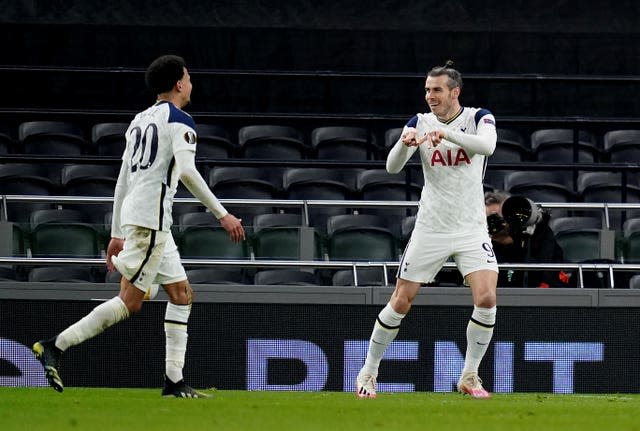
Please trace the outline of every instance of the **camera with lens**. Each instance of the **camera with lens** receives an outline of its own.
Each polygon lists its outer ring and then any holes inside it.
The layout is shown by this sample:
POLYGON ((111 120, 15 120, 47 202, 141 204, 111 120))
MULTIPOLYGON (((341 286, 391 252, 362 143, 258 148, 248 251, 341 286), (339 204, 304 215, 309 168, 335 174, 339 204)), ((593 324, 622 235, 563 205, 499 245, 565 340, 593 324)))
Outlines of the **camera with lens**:
POLYGON ((506 199, 502 205, 502 212, 505 222, 509 225, 510 235, 532 235, 535 229, 536 225, 545 219, 548 221, 549 213, 529 199, 523 196, 514 195, 506 199))
POLYGON ((502 204, 502 216, 496 213, 490 214, 487 218, 488 231, 490 235, 494 235, 500 232, 504 231, 508 228, 508 232, 510 236, 532 235, 535 229, 537 224, 544 220, 548 221, 549 213, 524 196, 515 195, 507 198, 502 204))

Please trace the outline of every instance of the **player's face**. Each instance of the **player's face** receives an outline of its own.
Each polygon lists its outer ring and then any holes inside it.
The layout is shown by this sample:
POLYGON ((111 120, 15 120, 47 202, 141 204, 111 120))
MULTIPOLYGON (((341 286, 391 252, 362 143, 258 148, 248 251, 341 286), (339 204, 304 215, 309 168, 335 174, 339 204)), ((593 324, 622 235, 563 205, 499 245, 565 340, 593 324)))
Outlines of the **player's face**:
POLYGON ((460 109, 458 101, 459 88, 455 87, 450 90, 447 84, 448 80, 448 75, 443 75, 434 77, 428 76, 425 85, 425 99, 432 112, 441 120, 447 120, 453 117, 460 109))
POLYGON ((177 86, 179 90, 182 97, 183 102, 181 108, 189 104, 191 100, 191 93, 193 88, 187 68, 183 68, 184 73, 182 78, 178 81, 177 86))

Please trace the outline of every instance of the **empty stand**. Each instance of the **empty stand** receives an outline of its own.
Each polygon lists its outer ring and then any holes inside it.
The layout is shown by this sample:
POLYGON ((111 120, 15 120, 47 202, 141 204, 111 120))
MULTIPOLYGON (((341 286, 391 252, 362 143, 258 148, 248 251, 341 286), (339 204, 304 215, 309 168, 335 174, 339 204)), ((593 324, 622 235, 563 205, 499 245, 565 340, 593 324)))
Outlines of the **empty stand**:
MULTIPOLYGON (((389 275, 387 277, 387 283, 385 283, 384 273, 384 269, 380 267, 375 268, 357 268, 357 286, 386 286, 394 284, 395 278, 389 275)), ((332 286, 356 286, 353 270, 349 269, 350 270, 339 270, 334 273, 332 277, 332 286)))
MULTIPOLYGON (((283 178, 283 187, 286 198, 296 200, 344 200, 351 197, 351 191, 347 185, 343 181, 342 173, 338 170, 325 168, 291 168, 284 171, 283 178)), ((349 211, 346 207, 332 206, 308 207, 309 224, 321 232, 325 232, 327 218, 333 215, 345 214, 349 211)))
POLYGON ((382 218, 374 215, 362 214, 360 215, 340 215, 329 217, 327 224, 327 251, 330 259, 337 260, 391 261, 396 260, 398 255, 395 237, 382 218))
POLYGON ((640 158, 640 130, 613 130, 605 133, 603 137, 604 152, 609 161, 616 163, 637 162, 640 158))
POLYGON ((295 128, 286 126, 268 125, 253 125, 242 127, 238 133, 238 142, 241 155, 246 158, 286 160, 298 160, 304 158, 308 150, 301 132, 295 128))
POLYGON ((0 154, 7 154, 11 152, 15 143, 10 131, 9 125, 0 122, 0 154))
MULTIPOLYGON (((209 186, 216 196, 220 199, 257 199, 268 200, 276 198, 278 194, 278 185, 271 181, 268 169, 248 167, 219 167, 211 169, 209 176, 209 186)), ((225 205, 229 212, 243 220, 243 224, 250 225, 255 215, 274 212, 274 208, 261 205, 251 206, 235 205, 225 205)))
POLYGON ((196 158, 226 159, 233 156, 237 150, 237 145, 233 143, 227 130, 223 127, 218 125, 200 124, 196 124, 197 141, 196 158))
POLYGON ((36 267, 31 269, 28 274, 28 282, 53 282, 76 283, 84 283, 97 281, 92 273, 91 268, 87 267, 61 266, 49 266, 45 267, 36 267))
POLYGON ((86 216, 78 211, 67 209, 61 210, 37 210, 31 216, 31 228, 30 241, 32 256, 37 257, 96 257, 100 256, 98 234, 93 226, 85 222, 86 216))
POLYGON ((208 268, 188 269, 186 272, 190 284, 227 284, 231 285, 236 284, 251 284, 248 283, 243 269, 234 267, 229 269, 225 268, 208 268))
POLYGON ((554 163, 555 162, 569 163, 574 162, 592 163, 598 161, 599 157, 599 149, 598 149, 595 136, 590 132, 583 130, 578 131, 578 138, 576 143, 574 136, 574 130, 570 129, 541 129, 533 132, 530 137, 531 147, 534 157, 538 161, 554 163))
POLYGON ((183 257, 192 258, 214 258, 243 259, 249 257, 249 246, 246 240, 238 243, 232 242, 227 232, 219 224, 211 213, 203 212, 181 214, 179 218, 179 231, 177 241, 178 247, 180 252, 183 257))
POLYGON ((311 133, 311 145, 315 153, 316 159, 345 160, 372 160, 376 159, 379 150, 366 128, 356 127, 327 126, 313 129, 311 133))
POLYGON ((105 156, 120 157, 123 155, 126 145, 126 137, 125 135, 129 125, 129 123, 117 122, 111 122, 109 123, 100 123, 96 124, 92 127, 91 134, 93 145, 96 147, 98 156, 105 156))
POLYGON ((623 247, 623 258, 625 263, 636 263, 640 262, 640 218, 632 218, 625 221, 622 229, 624 242, 623 247))
POLYGON ((17 153, 61 156, 79 156, 88 151, 88 144, 80 127, 74 123, 61 121, 30 121, 19 124, 19 144, 17 148, 17 153))
MULTIPOLYGON (((582 201, 587 202, 596 202, 613 203, 617 202, 636 203, 640 203, 640 188, 635 177, 631 176, 628 177, 626 186, 622 186, 622 174, 611 172, 579 172, 577 180, 577 187, 578 193, 582 201)), ((623 221, 626 217, 633 217, 640 215, 637 210, 615 211, 610 211, 610 224, 615 228, 621 228, 623 221)))
MULTIPOLYGON (((253 221, 253 250, 256 258, 280 259, 299 259, 301 248, 301 226, 302 228, 301 216, 296 214, 262 214, 255 217, 253 221)), ((311 246, 313 250, 313 258, 321 257, 320 240, 315 234, 311 246)))
MULTIPOLYGON (((61 171, 61 182, 62 192, 69 196, 108 197, 113 197, 118 175, 118 166, 110 165, 75 164, 64 166, 61 171)), ((102 223, 106 213, 112 210, 113 205, 110 201, 105 203, 84 203, 80 205, 73 205, 74 208, 80 208, 88 214, 94 223, 102 223)))
POLYGON ((602 222, 600 218, 590 217, 575 216, 573 217, 562 217, 551 219, 549 225, 554 233, 556 240, 562 249, 564 258, 570 262, 579 262, 596 261, 601 259, 601 253, 600 232, 602 228, 602 222))
MULTIPOLYGON (((55 193, 55 185, 52 180, 48 177, 48 172, 44 167, 33 164, 28 164, 17 163, 13 164, 6 164, 0 165, 0 194, 5 195, 34 195, 47 196, 55 193)), ((52 204, 48 203, 32 202, 9 202, 7 205, 7 216, 9 221, 20 222, 24 222, 29 221, 30 213, 36 210, 52 208, 52 204)))
POLYGON ((489 157, 488 162, 491 163, 497 162, 504 163, 508 163, 528 161, 530 158, 530 148, 526 139, 520 132, 514 129, 497 128, 497 143, 493 154, 489 157))
POLYGON ((303 286, 313 286, 320 285, 321 283, 318 277, 312 272, 290 269, 275 269, 271 270, 263 270, 256 273, 254 277, 254 285, 280 285, 303 286))
MULTIPOLYGON (((422 186, 415 182, 408 182, 406 172, 402 172, 395 174, 390 174, 384 169, 369 169, 361 172, 357 178, 357 185, 361 198, 368 201, 409 201, 417 203, 420 199, 422 190, 422 186)), ((375 208, 365 207, 360 212, 364 214, 372 214, 384 217, 396 237, 400 237, 400 220, 409 215, 414 215, 417 211, 417 206, 410 207, 395 207, 375 208)))
MULTIPOLYGON (((508 173, 504 178, 504 189, 513 195, 522 195, 530 199, 535 202, 555 202, 559 203, 572 202, 576 199, 572 189, 567 185, 569 180, 566 172, 554 171, 519 171, 508 173)), ((561 209, 553 209, 554 216, 560 217, 568 215, 568 211, 561 209)))

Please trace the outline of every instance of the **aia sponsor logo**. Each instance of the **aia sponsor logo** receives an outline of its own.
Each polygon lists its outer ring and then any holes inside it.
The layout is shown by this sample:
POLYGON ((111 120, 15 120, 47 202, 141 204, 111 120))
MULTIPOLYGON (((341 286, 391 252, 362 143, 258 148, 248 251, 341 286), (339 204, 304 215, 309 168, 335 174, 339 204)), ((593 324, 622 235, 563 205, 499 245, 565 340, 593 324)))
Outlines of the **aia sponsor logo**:
POLYGON ((457 166, 461 164, 469 164, 471 163, 470 159, 462 147, 454 151, 450 149, 445 149, 447 150, 442 152, 438 149, 435 149, 432 154, 430 162, 431 166, 457 166))

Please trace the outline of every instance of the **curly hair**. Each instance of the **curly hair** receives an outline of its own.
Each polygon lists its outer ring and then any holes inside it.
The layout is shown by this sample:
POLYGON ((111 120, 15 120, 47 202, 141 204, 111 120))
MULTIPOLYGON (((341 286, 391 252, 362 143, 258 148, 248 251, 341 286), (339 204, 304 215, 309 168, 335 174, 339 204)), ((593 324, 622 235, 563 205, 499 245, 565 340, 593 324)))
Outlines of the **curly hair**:
POLYGON ((184 70, 186 64, 183 58, 175 55, 163 55, 152 62, 147 69, 145 75, 145 81, 148 88, 156 95, 170 91, 173 87, 184 75, 184 70))

